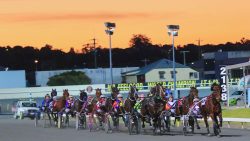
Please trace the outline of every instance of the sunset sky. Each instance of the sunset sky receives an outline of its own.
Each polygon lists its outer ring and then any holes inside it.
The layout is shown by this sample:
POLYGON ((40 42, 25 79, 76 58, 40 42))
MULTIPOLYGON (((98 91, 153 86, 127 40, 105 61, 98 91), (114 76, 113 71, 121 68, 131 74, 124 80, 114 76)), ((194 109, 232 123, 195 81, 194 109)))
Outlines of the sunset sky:
POLYGON ((243 37, 250 38, 250 0, 0 0, 0 46, 29 45, 39 48, 47 44, 53 45, 54 48, 61 49, 68 51, 70 47, 80 50, 83 44, 90 43, 93 37, 97 38, 98 44, 104 47, 108 47, 108 38, 104 31, 104 22, 109 21, 117 23, 117 27, 112 38, 113 43, 113 47, 123 48, 128 47, 129 41, 133 34, 143 34, 151 38, 153 44, 170 44, 171 40, 167 33, 166 25, 171 24, 180 24, 180 30, 179 35, 176 39, 176 43, 181 45, 191 43, 197 44, 199 37, 202 41, 201 44, 214 44, 239 41, 243 37))

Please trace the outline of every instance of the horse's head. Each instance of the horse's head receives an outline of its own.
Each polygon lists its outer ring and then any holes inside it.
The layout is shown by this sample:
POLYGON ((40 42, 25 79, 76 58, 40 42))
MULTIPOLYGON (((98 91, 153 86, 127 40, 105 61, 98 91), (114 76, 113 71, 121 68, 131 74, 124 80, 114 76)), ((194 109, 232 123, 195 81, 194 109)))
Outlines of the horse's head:
POLYGON ((212 95, 214 99, 215 98, 217 102, 220 102, 221 100, 221 88, 219 84, 215 83, 213 83, 211 87, 212 92, 213 91, 212 95))
POLYGON ((162 97, 163 99, 165 96, 165 94, 163 86, 162 86, 159 84, 158 83, 155 87, 155 95, 158 96, 162 97))
POLYGON ((118 94, 119 94, 119 89, 116 87, 112 87, 111 90, 112 91, 111 94, 112 98, 115 99, 116 99, 118 94))
POLYGON ((51 94, 51 98, 54 98, 52 97, 57 96, 57 92, 56 89, 52 89, 51 94))
POLYGON ((190 90, 189 95, 193 98, 197 98, 198 96, 198 89, 195 87, 190 87, 190 90))
POLYGON ((64 89, 63 92, 63 96, 65 99, 69 97, 69 94, 68 89, 64 89))
POLYGON ((94 90, 96 90, 96 96, 98 100, 102 94, 101 89, 98 88, 94 90))
POLYGON ((137 90, 136 87, 131 85, 130 88, 128 97, 133 98, 135 98, 137 94, 137 90))
POLYGON ((149 96, 155 96, 156 91, 156 87, 151 87, 149 94, 149 96))
POLYGON ((87 92, 86 94, 85 90, 80 90, 80 97, 79 95, 80 100, 86 100, 87 96, 87 92))

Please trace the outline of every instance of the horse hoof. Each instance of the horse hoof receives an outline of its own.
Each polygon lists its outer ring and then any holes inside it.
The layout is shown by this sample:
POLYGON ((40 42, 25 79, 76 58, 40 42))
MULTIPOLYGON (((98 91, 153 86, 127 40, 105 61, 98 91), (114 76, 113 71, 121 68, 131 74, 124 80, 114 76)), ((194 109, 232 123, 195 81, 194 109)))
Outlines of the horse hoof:
POLYGON ((210 133, 206 136, 211 137, 212 135, 210 133))
POLYGON ((197 129, 201 129, 199 125, 197 128, 197 129))

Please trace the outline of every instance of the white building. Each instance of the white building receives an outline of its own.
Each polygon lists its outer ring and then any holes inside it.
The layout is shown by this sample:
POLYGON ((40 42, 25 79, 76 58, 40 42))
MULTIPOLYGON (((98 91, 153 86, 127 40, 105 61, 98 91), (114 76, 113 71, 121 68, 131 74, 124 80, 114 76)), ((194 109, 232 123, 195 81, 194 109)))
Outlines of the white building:
MULTIPOLYGON (((165 59, 162 59, 139 69, 135 70, 129 71, 122 73, 123 81, 123 83, 137 83, 142 82, 140 83, 149 82, 154 82, 169 81, 173 81, 173 62, 169 60, 165 59)), ((177 63, 175 64, 176 68, 176 79, 177 81, 182 80, 199 80, 199 72, 187 66, 177 63)))
POLYGON ((18 70, 14 71, 0 71, 0 88, 22 88, 26 87, 26 78, 25 71, 23 70, 18 70))

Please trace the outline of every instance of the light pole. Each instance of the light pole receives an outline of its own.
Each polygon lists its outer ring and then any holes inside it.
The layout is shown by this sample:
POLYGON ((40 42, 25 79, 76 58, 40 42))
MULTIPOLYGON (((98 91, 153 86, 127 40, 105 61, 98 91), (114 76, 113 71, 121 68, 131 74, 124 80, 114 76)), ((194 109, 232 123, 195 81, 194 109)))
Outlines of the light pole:
POLYGON ((176 75, 175 60, 175 53, 174 40, 174 36, 178 36, 179 25, 167 25, 168 31, 169 36, 172 36, 172 42, 173 56, 173 72, 174 86, 174 97, 177 98, 178 96, 177 97, 176 84, 176 75))
POLYGON ((36 59, 35 61, 34 59, 35 66, 36 64, 36 68, 35 68, 37 72, 37 65, 39 61, 36 59))
POLYGON ((186 64, 186 53, 189 53, 189 51, 181 51, 179 52, 183 53, 183 62, 185 66, 186 64))
POLYGON ((115 27, 116 27, 116 24, 114 23, 109 22, 105 22, 104 24, 107 29, 105 31, 108 36, 109 34, 109 56, 110 66, 110 70, 111 84, 113 84, 113 79, 112 64, 112 49, 111 51, 112 48, 111 35, 113 35, 115 27))

